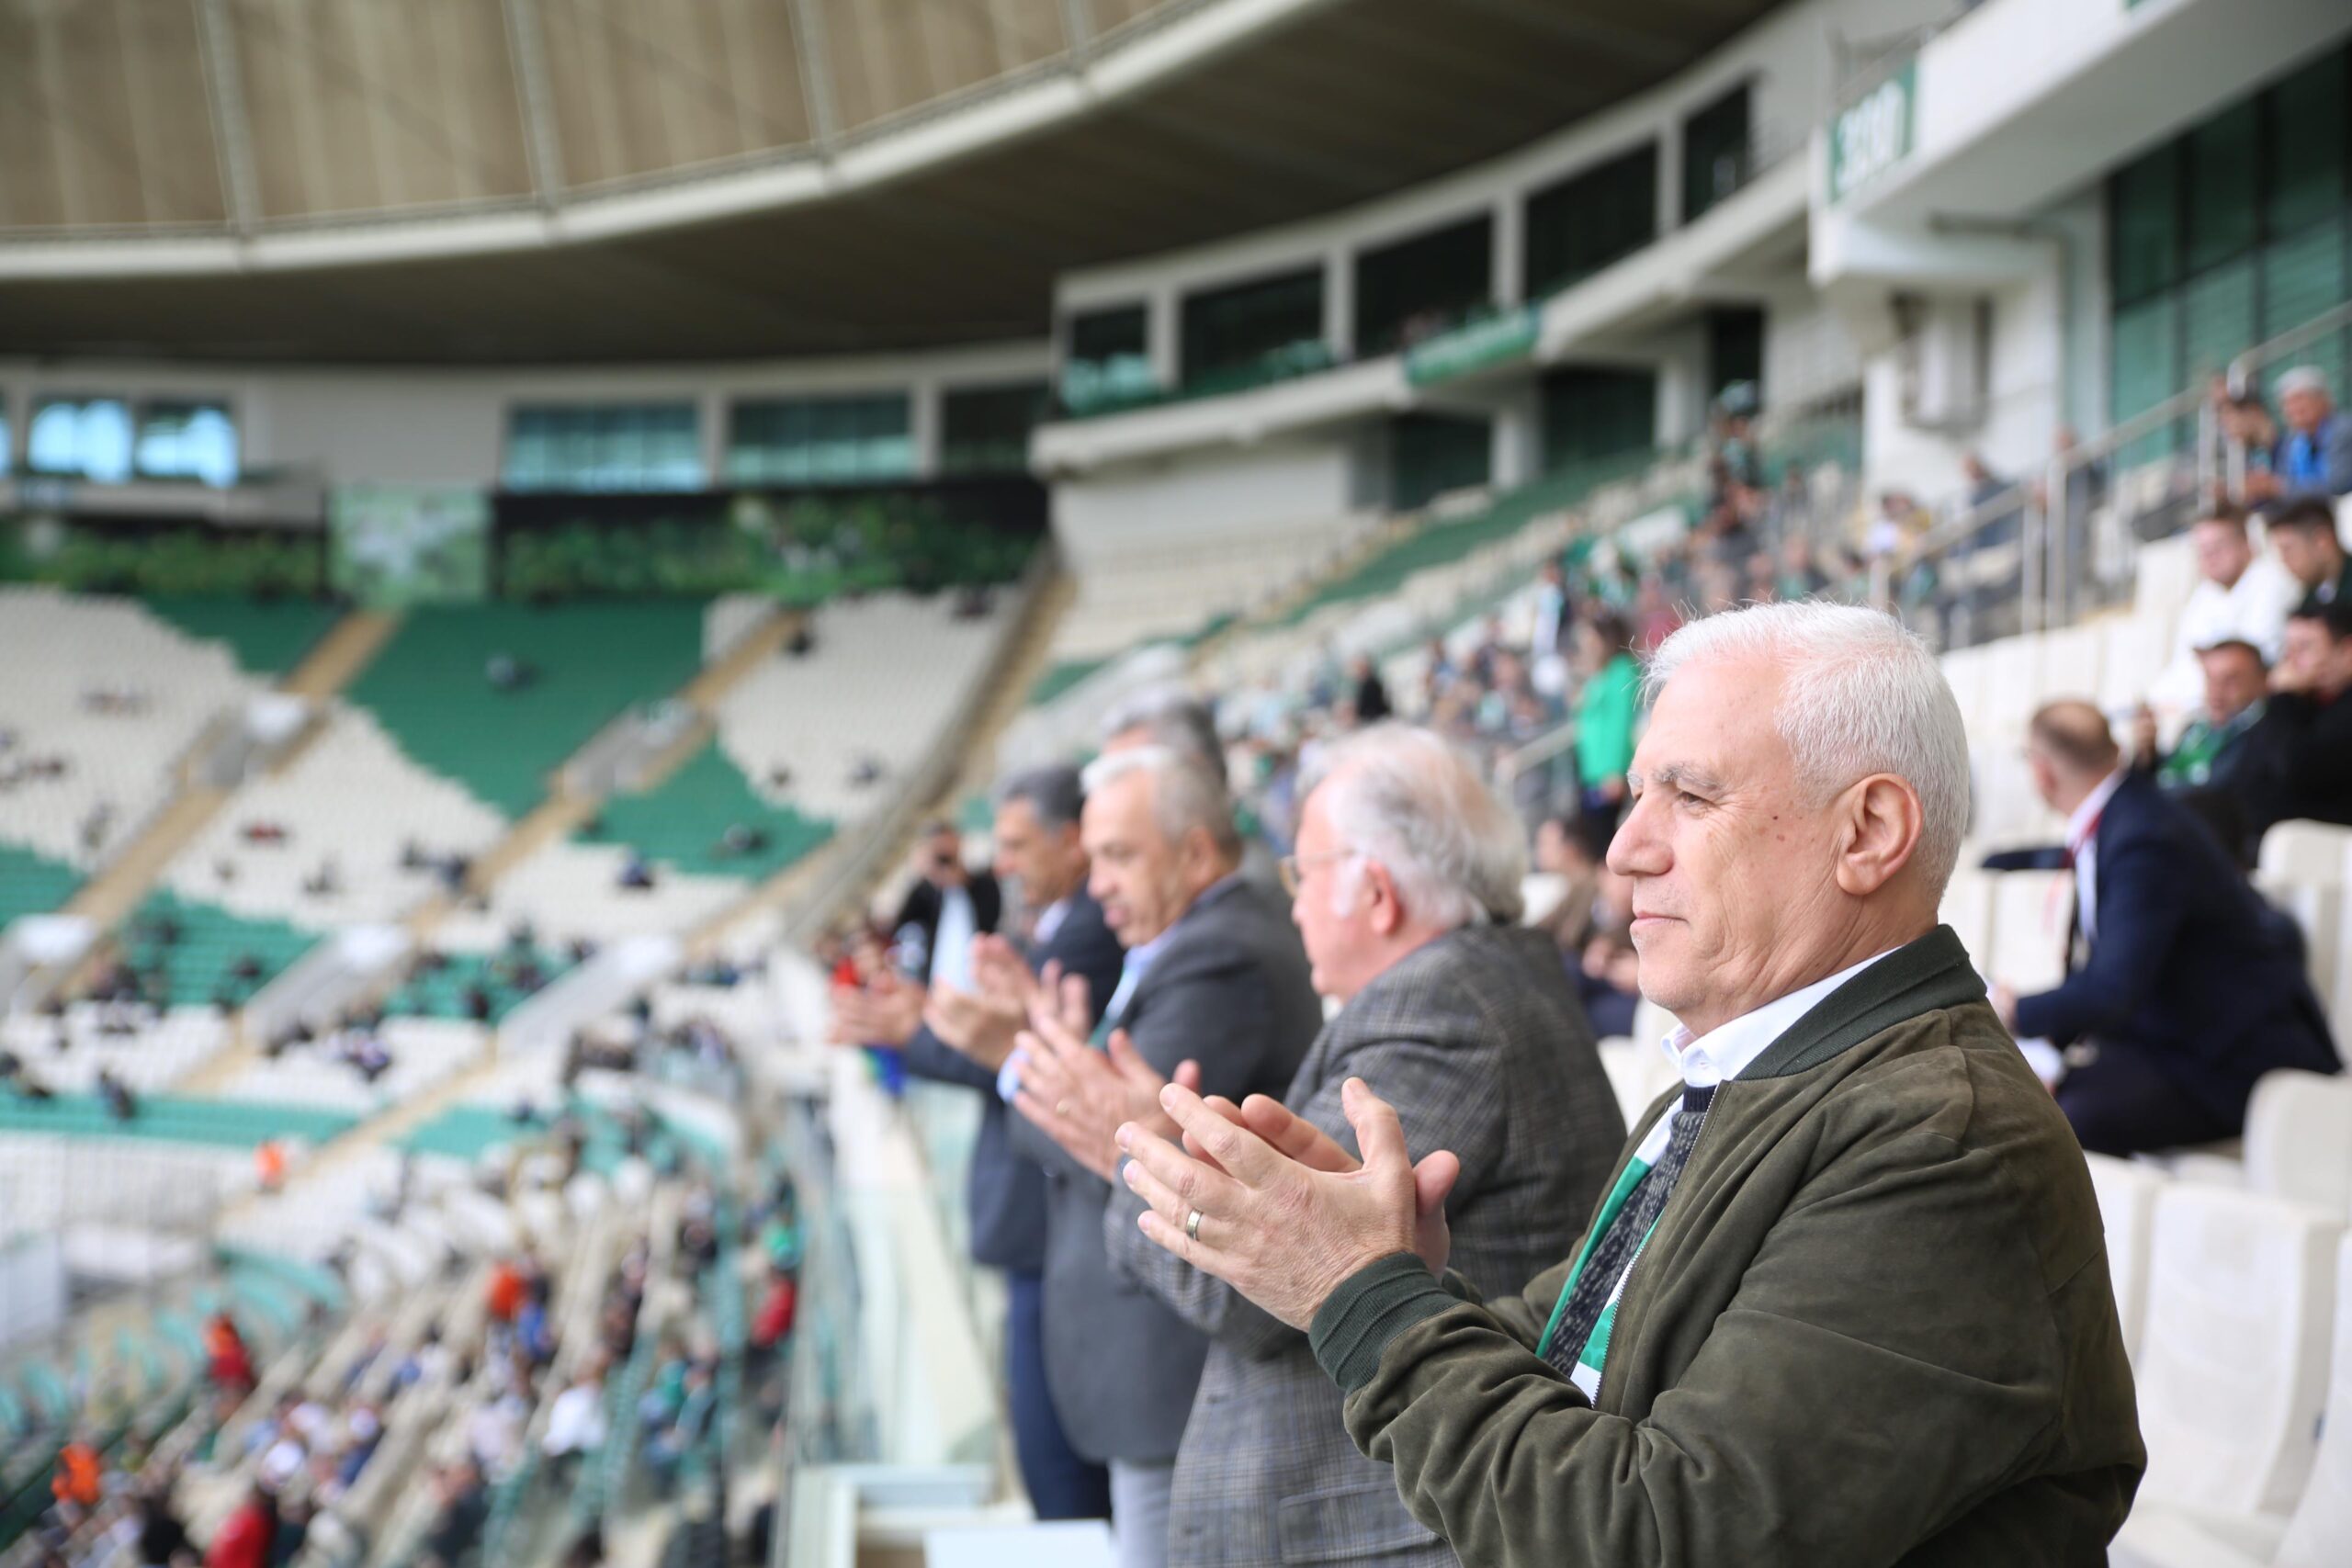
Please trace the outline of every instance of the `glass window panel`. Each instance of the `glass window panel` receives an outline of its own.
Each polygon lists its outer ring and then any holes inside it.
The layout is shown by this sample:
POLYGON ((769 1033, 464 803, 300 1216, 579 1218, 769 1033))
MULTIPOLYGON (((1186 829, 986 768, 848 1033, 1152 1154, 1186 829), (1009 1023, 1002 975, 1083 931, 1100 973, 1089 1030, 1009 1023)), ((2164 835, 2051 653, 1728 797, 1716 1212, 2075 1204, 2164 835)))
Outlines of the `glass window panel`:
POLYGON ((28 427, 28 468, 35 473, 80 478, 97 483, 126 483, 132 476, 132 426, 128 403, 114 398, 51 398, 37 400, 28 427))
POLYGON ((1323 274, 1319 267, 1202 292, 1187 297, 1182 303, 1182 378, 1188 384, 1230 373, 1245 373, 1280 349, 1323 338, 1323 274))
POLYGON ((913 473, 915 464, 908 399, 902 392, 843 397, 758 400, 737 402, 730 412, 729 448, 724 467, 729 479, 738 482, 796 484, 902 479, 913 473))
MULTIPOLYGON (((2112 328, 2110 386, 2110 421, 2118 423, 2159 403, 2177 390, 2181 384, 2179 358, 2179 299, 2165 293, 2115 312, 2112 328)), ((2118 468, 2126 468, 2169 455, 2177 434, 2164 430, 2133 444, 2119 457, 2118 468)))
POLYGON ((1566 288, 1647 244, 1657 234, 1657 146, 1653 141, 1538 192, 1530 197, 1526 209, 1525 289, 1532 299, 1566 288))
POLYGON ((941 472, 948 475, 1026 472, 1029 440, 1046 408, 1048 389, 1042 383, 1024 383, 1001 387, 950 389, 942 395, 941 472))
POLYGON ((1653 372, 1570 366, 1546 375, 1542 384, 1543 461, 1548 470, 1579 462, 1652 448, 1655 445, 1657 389, 1653 372))
POLYGON ((1361 356, 1375 356, 1451 325, 1492 298, 1492 220, 1486 215, 1362 254, 1355 258, 1355 351, 1361 356))
POLYGON ((1137 304, 1081 312, 1070 317, 1069 356, 1070 362, 1102 364, 1124 357, 1148 355, 1147 307, 1137 304))
POLYGON ((2120 169, 2109 181, 2111 290, 2117 306, 2129 306, 2171 286, 2179 277, 2179 146, 2173 142, 2120 169))
POLYGON ((2346 77, 2352 73, 2352 49, 2338 48, 2278 84, 2267 96, 2271 116, 2267 223, 2272 236, 2289 236, 2310 225, 2341 216, 2352 197, 2347 179, 2346 77))
POLYGON ((2256 265, 2254 256, 2245 255, 2199 275, 2181 289, 2183 360, 2180 388, 2199 383, 2225 369, 2230 360, 2259 340, 2256 314, 2256 265))
POLYGON ((2191 273, 2243 255, 2254 246, 2256 235, 2258 118, 2256 101, 2249 100, 2198 126, 2185 140, 2187 195, 2186 267, 2191 273))
POLYGON ((233 484, 237 477, 238 455, 235 427, 225 403, 213 402, 154 401, 141 407, 133 467, 141 477, 172 479, 195 479, 219 488, 233 484))
POLYGON ((698 446, 696 409, 688 404, 523 406, 511 411, 503 481, 510 489, 606 491, 690 490, 702 488, 706 481, 698 446))
POLYGON ((1749 174, 1751 125, 1748 85, 1744 83, 1687 118, 1683 128, 1683 220, 1690 222, 1739 188, 1749 174))
POLYGON ((1400 415, 1391 423, 1392 504, 1401 510, 1415 509, 1446 491, 1487 484, 1490 472, 1491 440, 1489 424, 1484 420, 1427 414, 1400 415))

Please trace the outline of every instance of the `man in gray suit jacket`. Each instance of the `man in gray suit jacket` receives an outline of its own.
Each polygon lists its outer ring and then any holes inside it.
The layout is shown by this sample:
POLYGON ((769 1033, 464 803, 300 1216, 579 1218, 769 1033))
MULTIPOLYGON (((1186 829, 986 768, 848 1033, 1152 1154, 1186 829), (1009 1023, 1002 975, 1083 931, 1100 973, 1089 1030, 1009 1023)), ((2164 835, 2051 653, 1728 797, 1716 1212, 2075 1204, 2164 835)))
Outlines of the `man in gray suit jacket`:
MULTIPOLYGON (((1341 1106, 1341 1085, 1355 1076, 1396 1107, 1415 1147, 1452 1149, 1463 1164, 1446 1206, 1456 1267, 1498 1284, 1557 1258, 1582 1233, 1625 1132, 1588 1024, 1545 934, 1516 926, 1525 854, 1519 823, 1463 756, 1428 731, 1382 724, 1340 746, 1302 810, 1297 854, 1283 867, 1318 991, 1345 1004, 1320 1033, 1283 1097, 1298 1139, 1313 1127, 1329 1135, 1291 1152, 1351 1168, 1355 1138, 1341 1106)), ((1105 1244, 1114 1270, 1148 1289, 1212 1340, 1172 1481, 1170 1562, 1233 1568, 1315 1561, 1439 1565, 1455 1561, 1450 1547, 1406 1511, 1388 1467, 1363 1457, 1344 1429, 1340 1390, 1319 1370, 1306 1337, 1147 1239, 1137 1225, 1146 1204, 1121 1184, 1104 1214, 1105 1244)), ((1089 1156, 1126 1119, 1175 1132, 1156 1105, 1160 1077, 1129 1053, 1103 1059, 1061 1029, 1044 1032, 1029 1092, 1070 1108, 1047 1125, 1089 1156)))
MULTIPOLYGON (((1127 953, 1120 981, 1102 1014, 1103 1028, 1123 1056, 1170 1074, 1189 1057, 1205 1091, 1235 1097, 1278 1091, 1291 1080, 1321 1018, 1302 947, 1278 903, 1234 874, 1241 849, 1224 787, 1196 764, 1164 748, 1148 745, 1104 754, 1087 772, 1082 838, 1091 861, 1090 887, 1127 953)), ((1015 1125, 1014 1145, 1046 1168, 1047 1215, 1043 1321, 1047 1382, 1067 1436, 1079 1453, 1110 1463, 1114 1523, 1123 1568, 1152 1568, 1167 1560, 1166 1509, 1173 1466, 1208 1341, 1159 1297, 1110 1268, 1102 1216, 1112 1190, 1098 1168, 1075 1159, 1026 1119, 1015 1125)), ((1026 1117, 1040 1109, 1024 1089, 1016 1102, 1026 1117)), ((1012 1072, 1026 1071, 1018 1053, 1012 1072)))

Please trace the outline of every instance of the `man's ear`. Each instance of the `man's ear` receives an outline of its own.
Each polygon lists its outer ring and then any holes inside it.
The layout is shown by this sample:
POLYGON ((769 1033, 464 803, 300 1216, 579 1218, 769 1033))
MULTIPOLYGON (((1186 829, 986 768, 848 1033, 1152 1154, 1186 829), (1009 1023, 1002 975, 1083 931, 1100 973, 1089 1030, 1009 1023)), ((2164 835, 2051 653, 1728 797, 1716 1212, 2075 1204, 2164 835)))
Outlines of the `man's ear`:
POLYGON ((1890 774, 1874 774, 1851 786, 1841 799, 1843 843, 1835 872, 1839 889, 1852 897, 1871 897, 1894 879, 1913 858, 1924 833, 1924 819, 1917 795, 1906 783, 1890 774))

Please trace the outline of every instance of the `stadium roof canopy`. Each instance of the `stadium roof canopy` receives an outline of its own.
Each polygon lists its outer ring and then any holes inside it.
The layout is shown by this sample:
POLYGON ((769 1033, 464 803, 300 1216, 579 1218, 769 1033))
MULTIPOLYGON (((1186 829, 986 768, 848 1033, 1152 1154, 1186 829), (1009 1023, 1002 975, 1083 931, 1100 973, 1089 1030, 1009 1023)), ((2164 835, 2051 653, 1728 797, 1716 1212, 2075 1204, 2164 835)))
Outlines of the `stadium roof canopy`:
POLYGON ((0 352, 254 359, 478 363, 680 360, 883 351, 1040 335, 1056 271, 1244 233, 1386 193, 1513 147, 1657 84, 1770 7, 1773 0, 0 0, 0 352))

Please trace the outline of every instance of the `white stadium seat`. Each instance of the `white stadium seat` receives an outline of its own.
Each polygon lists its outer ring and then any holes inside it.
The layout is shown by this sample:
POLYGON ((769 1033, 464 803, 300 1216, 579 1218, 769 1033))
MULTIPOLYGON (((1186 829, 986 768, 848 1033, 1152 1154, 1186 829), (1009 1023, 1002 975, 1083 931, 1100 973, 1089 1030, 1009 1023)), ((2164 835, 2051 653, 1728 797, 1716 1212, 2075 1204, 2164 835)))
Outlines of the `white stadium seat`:
POLYGON ((1992 978, 2025 995, 2053 987, 2064 976, 2064 953, 2072 902, 2071 874, 2052 870, 2001 873, 1995 880, 1993 936, 1990 951, 1992 978))
POLYGON ((2104 1224, 2109 1269, 2127 1351, 2138 1358, 2145 1319, 2150 1253, 2156 1201, 2166 1182, 2161 1172, 2148 1165, 2093 1154, 2086 1156, 2104 1224))
POLYGON ((2257 1084, 2248 1107, 2245 1135, 2245 1182, 2250 1190, 2304 1204, 2352 1221, 2352 1078, 2283 1069, 2266 1074, 2257 1084))
POLYGON ((2294 1505, 2313 1465, 2335 1309, 2335 1278, 2345 1227, 2342 1218, 2270 1198, 2195 1183, 2174 1183, 2157 1198, 2152 1237, 2146 1321, 2136 1370, 2142 1426, 2150 1456, 2143 1493, 2188 1506, 2224 1512, 2282 1514, 2294 1505))
POLYGON ((2334 1345, 2316 1453, 2309 1477, 2290 1514, 2223 1512, 2196 1507, 2143 1483, 2134 1511, 2109 1553, 2115 1568, 2342 1568, 2352 1544, 2352 1237, 2338 1247, 2335 1269, 2334 1345))

